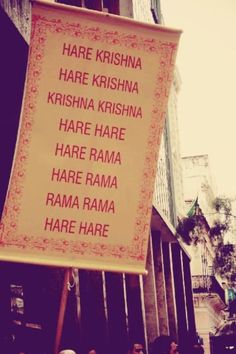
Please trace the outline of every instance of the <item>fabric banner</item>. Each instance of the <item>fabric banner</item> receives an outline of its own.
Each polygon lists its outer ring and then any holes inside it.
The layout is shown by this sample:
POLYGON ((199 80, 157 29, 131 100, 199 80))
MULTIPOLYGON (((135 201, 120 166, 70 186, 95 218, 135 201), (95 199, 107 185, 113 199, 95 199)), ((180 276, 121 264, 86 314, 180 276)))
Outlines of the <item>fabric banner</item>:
POLYGON ((0 259, 21 262, 70 267, 135 273, 144 274, 150 223, 153 191, 158 153, 174 66, 180 31, 159 26, 141 23, 128 19, 99 12, 40 1, 32 3, 31 38, 24 98, 13 167, 1 224, 0 259))

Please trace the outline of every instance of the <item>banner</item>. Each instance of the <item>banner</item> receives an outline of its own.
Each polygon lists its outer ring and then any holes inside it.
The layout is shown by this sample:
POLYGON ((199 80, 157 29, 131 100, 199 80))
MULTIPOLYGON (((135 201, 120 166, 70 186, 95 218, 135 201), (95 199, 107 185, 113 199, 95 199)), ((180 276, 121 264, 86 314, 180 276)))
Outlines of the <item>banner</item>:
POLYGON ((24 99, 13 168, 1 224, 0 259, 21 262, 135 273, 145 273, 145 267, 156 165, 167 104, 180 32, 155 25, 146 24, 112 15, 62 5, 35 1, 32 6, 31 39, 24 99))

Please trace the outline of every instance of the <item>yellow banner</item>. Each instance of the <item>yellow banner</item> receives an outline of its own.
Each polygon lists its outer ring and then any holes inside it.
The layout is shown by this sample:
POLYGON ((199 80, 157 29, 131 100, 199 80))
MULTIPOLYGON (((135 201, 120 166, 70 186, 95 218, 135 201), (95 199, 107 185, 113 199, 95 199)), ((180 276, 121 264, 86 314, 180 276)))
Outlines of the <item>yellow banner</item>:
POLYGON ((0 259, 21 262, 135 273, 144 273, 146 258, 154 183, 157 159, 180 32, 155 25, 150 25, 119 17, 93 11, 37 1, 32 4, 32 26, 25 94, 14 162, 1 224, 0 259))

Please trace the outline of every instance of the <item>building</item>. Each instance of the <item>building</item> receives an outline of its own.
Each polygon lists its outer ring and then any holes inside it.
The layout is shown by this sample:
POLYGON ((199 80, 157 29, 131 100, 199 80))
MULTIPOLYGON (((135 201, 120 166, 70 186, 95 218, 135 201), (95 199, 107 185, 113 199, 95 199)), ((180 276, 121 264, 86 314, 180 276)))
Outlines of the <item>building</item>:
MULTIPOLYGON (((143 342, 148 352, 153 341, 159 334, 169 334, 176 337, 181 347, 186 345, 186 338, 192 339, 195 335, 195 319, 194 315, 189 255, 187 249, 176 239, 177 206, 181 197, 181 183, 175 178, 178 174, 178 162, 179 156, 176 126, 177 122, 176 111, 176 97, 179 86, 179 80, 177 72, 172 89, 167 122, 163 135, 153 202, 153 209, 150 232, 150 239, 147 262, 148 275, 144 276, 82 270, 74 270, 74 287, 69 291, 62 335, 59 342, 61 347, 71 346, 79 352, 86 351, 89 345, 94 345, 104 353, 107 348, 118 354, 127 352, 128 341, 136 339, 143 342)), ((64 270, 38 266, 2 263, 0 270, 2 279, 0 292, 1 320, 0 326, 2 346, 13 345, 17 346, 18 350, 51 353, 57 333, 58 315, 63 282, 64 270)), ((1 122, 3 126, 0 131, 9 138, 7 146, 1 138, 1 150, 5 152, 1 157, 4 167, 4 172, 1 176, 1 211, 4 201, 13 157, 22 100, 28 49, 30 14, 30 1, 14 0, 10 2, 1 0, 0 4, 2 53, 1 66, 4 70, 1 82, 4 93, 1 110, 7 119, 1 122)), ((160 3, 156 1, 121 0, 117 1, 65 0, 60 2, 130 17, 140 21, 151 22, 160 22, 160 3)))
POLYGON ((216 189, 214 180, 211 171, 209 159, 208 155, 204 155, 188 156, 182 158, 183 181, 184 187, 184 191, 185 211, 188 211, 190 207, 194 200, 198 197, 198 201, 204 214, 207 218, 211 226, 214 220, 213 209, 212 204, 216 196, 216 189))
POLYGON ((196 319, 196 326, 198 334, 203 340, 206 354, 210 354, 210 334, 215 333, 216 329, 224 322, 226 315, 224 311, 226 308, 226 304, 224 284, 223 280, 214 272, 213 263, 215 255, 215 251, 209 236, 209 230, 213 223, 215 216, 215 211, 213 207, 213 202, 215 198, 214 186, 212 179, 209 163, 208 155, 201 155, 197 156, 183 157, 184 200, 186 204, 186 215, 188 210, 188 216, 201 215, 201 222, 202 226, 199 233, 199 241, 196 246, 187 246, 191 255, 191 269, 194 297, 194 307, 196 319))

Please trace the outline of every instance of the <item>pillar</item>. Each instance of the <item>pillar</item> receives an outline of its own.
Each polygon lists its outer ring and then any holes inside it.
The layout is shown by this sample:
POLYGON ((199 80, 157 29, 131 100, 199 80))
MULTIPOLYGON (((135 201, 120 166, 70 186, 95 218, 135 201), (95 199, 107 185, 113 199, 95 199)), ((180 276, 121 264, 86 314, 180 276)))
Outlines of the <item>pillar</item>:
POLYGON ((97 348, 99 352, 103 353, 106 347, 107 343, 107 339, 106 320, 104 302, 103 285, 103 281, 102 272, 81 270, 79 272, 80 297, 81 307, 81 344, 82 348, 80 348, 80 352, 86 352, 89 346, 92 345, 97 348))
POLYGON ((157 295, 156 297, 157 292, 155 280, 153 252, 152 239, 150 236, 149 241, 146 266, 148 274, 143 276, 144 299, 145 307, 146 324, 147 330, 147 340, 150 344, 159 334, 158 312, 157 303, 157 295))
POLYGON ((126 287, 126 294, 128 313, 128 319, 129 339, 130 341, 137 340, 145 344, 144 324, 142 308, 141 293, 140 283, 140 279, 138 275, 133 275, 127 274, 125 275, 126 287))
POLYGON ((184 268, 183 266, 184 272, 184 281, 185 287, 186 301, 187 311, 188 325, 188 329, 189 335, 191 339, 195 339, 194 338, 196 334, 196 327, 195 320, 194 307, 193 298, 192 283, 190 265, 190 261, 186 254, 183 253, 183 260, 184 268))
POLYGON ((162 242, 159 232, 152 232, 153 247, 154 265, 155 279, 157 291, 156 295, 157 299, 158 314, 159 324, 159 331, 160 335, 169 335, 169 326, 167 306, 166 289, 165 279, 164 272, 165 272, 164 267, 163 257, 162 242))
POLYGON ((175 296, 176 302, 177 319, 177 323, 178 329, 177 327, 178 341, 181 348, 186 347, 186 341, 188 337, 188 325, 187 312, 185 292, 183 267, 181 250, 179 244, 172 244, 172 256, 174 275, 175 296))
POLYGON ((163 242, 163 255, 165 274, 166 289, 167 307, 168 316, 169 324, 169 332, 172 337, 177 338, 177 318, 176 309, 175 292, 174 283, 173 272, 173 268, 170 243, 166 242, 163 242))
POLYGON ((106 272, 105 274, 106 294, 107 311, 108 323, 107 322, 108 330, 108 335, 109 339, 108 344, 108 351, 117 354, 126 354, 128 345, 128 331, 126 318, 127 314, 126 311, 124 287, 123 276, 122 274, 106 272))

